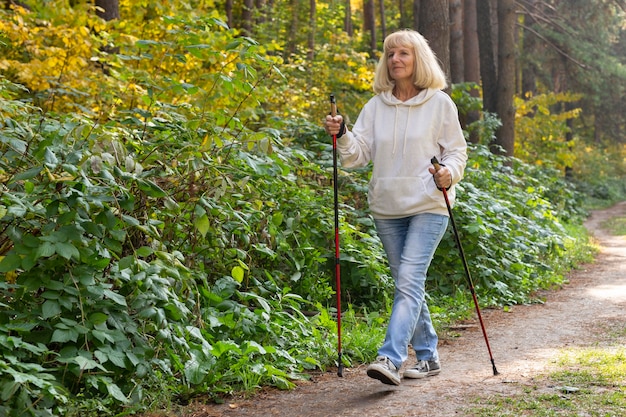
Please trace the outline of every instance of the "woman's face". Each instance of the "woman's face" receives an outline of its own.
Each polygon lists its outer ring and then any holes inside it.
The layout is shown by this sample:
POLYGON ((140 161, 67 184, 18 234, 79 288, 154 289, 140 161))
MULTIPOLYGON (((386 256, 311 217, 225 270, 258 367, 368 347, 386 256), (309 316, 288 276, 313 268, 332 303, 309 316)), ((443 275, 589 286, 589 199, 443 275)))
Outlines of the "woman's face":
POLYGON ((390 48, 387 53, 387 67, 391 78, 396 81, 408 79, 411 80, 413 75, 415 58, 413 53, 413 49, 405 46, 398 46, 400 47, 390 48))

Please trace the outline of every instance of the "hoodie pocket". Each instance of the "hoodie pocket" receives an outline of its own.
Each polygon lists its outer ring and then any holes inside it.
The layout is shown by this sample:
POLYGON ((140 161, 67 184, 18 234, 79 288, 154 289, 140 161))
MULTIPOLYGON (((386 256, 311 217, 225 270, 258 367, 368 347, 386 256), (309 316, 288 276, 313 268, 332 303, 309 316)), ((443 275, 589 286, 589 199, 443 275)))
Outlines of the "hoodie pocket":
POLYGON ((445 206, 443 197, 436 187, 430 174, 427 178, 415 177, 385 177, 370 181, 368 197, 369 206, 372 213, 387 216, 399 216, 410 215, 425 211, 431 210, 445 206))

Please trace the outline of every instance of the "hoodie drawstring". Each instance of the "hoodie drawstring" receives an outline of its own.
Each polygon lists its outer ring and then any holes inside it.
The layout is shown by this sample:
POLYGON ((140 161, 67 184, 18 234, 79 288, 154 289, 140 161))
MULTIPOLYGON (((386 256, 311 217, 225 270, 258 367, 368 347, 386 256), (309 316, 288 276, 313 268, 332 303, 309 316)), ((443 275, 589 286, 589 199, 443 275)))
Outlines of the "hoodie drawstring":
MULTIPOLYGON (((393 142, 392 155, 395 155, 396 151, 397 135, 396 136, 397 130, 398 109, 399 105, 395 104, 395 108, 394 126, 393 133, 393 142)), ((403 157, 406 153, 406 146, 408 130, 408 126, 413 106, 408 106, 409 108, 408 113, 405 124, 403 143, 403 157)))

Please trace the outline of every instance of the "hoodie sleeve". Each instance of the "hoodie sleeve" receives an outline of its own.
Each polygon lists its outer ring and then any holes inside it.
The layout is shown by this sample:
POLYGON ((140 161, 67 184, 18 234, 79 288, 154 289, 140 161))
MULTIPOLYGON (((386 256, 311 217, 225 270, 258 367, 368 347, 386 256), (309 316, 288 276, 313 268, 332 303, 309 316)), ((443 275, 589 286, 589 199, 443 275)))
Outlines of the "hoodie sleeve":
POLYGON ((346 168, 356 168, 366 166, 371 160, 372 156, 373 122, 372 105, 370 100, 363 108, 356 121, 352 131, 348 130, 343 136, 337 139, 337 148, 340 158, 342 166, 346 168))
POLYGON ((456 184, 462 179, 467 160, 467 145, 458 117, 458 111, 452 99, 446 94, 442 93, 446 98, 443 108, 444 114, 442 120, 442 126, 438 140, 441 153, 439 160, 444 165, 450 170, 452 178, 452 185, 456 184))

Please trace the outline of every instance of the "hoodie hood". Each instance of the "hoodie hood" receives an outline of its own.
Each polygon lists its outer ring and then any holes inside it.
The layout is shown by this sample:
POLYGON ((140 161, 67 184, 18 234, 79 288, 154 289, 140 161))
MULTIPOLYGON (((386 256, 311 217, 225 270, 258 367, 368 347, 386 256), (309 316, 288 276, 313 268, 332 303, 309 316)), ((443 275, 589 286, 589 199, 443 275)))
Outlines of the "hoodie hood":
POLYGON ((402 101, 394 96, 391 90, 380 93, 379 95, 381 99, 385 104, 393 106, 418 106, 426 102, 436 94, 440 90, 434 89, 425 89, 420 91, 417 95, 406 101, 402 101))

